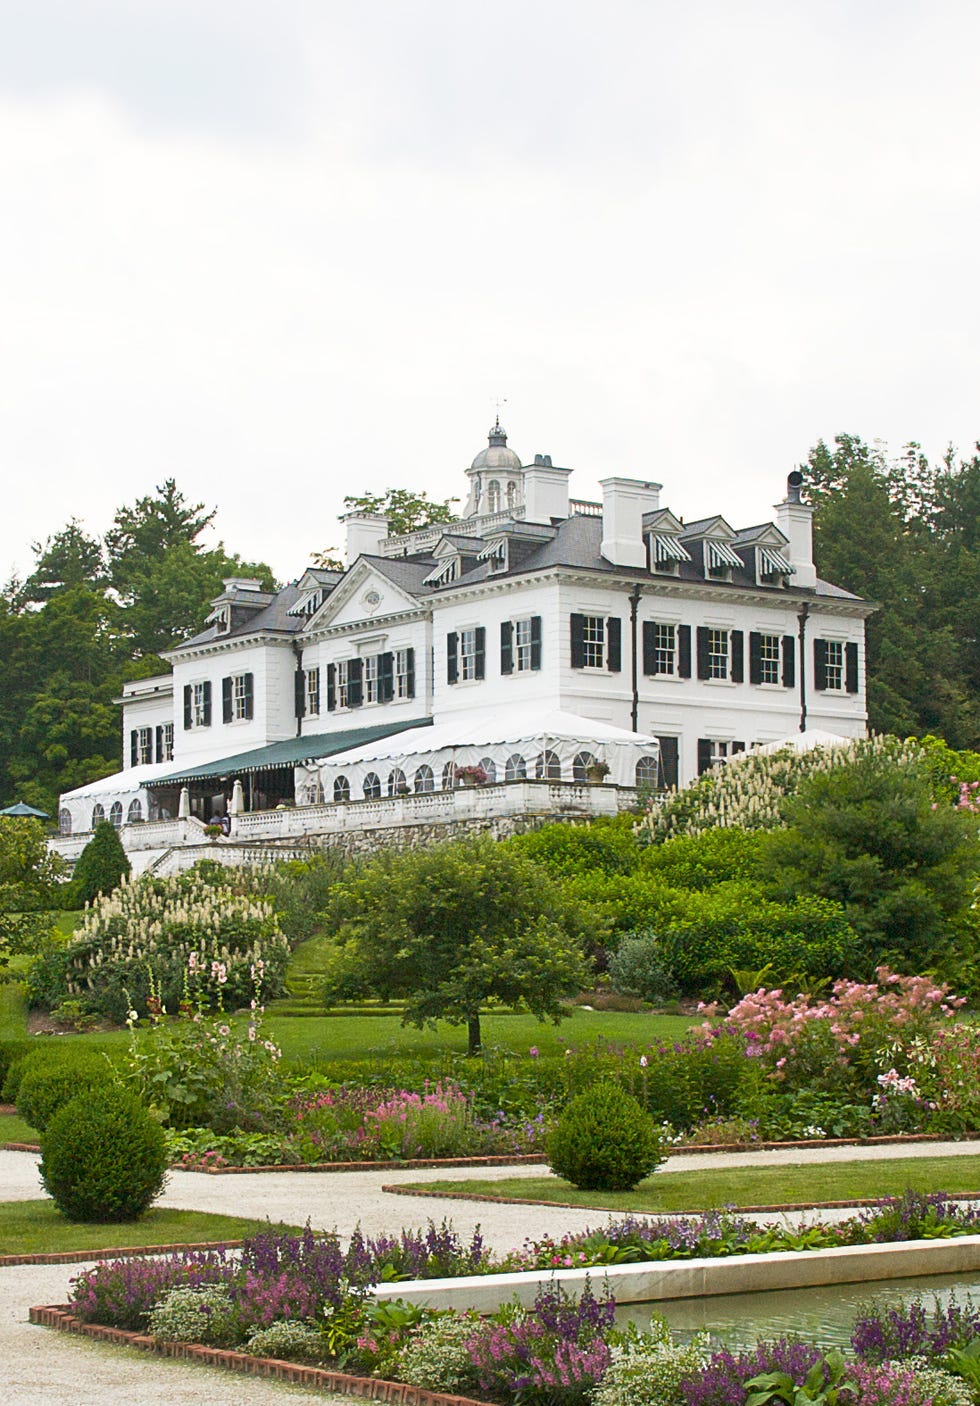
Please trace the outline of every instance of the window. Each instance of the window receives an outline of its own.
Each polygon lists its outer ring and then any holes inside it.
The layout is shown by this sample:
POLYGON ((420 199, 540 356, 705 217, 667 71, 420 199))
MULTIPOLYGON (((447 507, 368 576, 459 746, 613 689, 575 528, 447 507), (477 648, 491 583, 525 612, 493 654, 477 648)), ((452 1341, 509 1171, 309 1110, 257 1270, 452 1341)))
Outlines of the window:
POLYGON ((456 767, 453 761, 449 760, 443 767, 441 784, 443 790, 451 790, 455 787, 456 771, 456 767))
POLYGON ((780 681, 780 639, 778 635, 760 634, 759 639, 759 676, 758 680, 759 684, 778 685, 780 681))
POLYGON ((509 675, 515 672, 537 671, 541 669, 541 616, 535 616, 513 621, 501 622, 500 633, 501 652, 500 657, 500 670, 502 675, 509 675))
POLYGON ((573 781, 580 784, 586 783, 588 779, 588 768, 596 764, 596 758, 592 753, 583 751, 577 754, 573 759, 572 772, 573 781))
POLYGON ((334 779, 333 788, 333 797, 334 803, 348 802, 350 799, 350 783, 348 779, 345 775, 339 775, 334 779))
POLYGON ((537 758, 535 764, 535 775, 537 779, 561 780, 561 764, 558 756, 553 750, 545 750, 537 758))
POLYGON ((512 481, 508 481, 506 491, 506 500, 507 508, 511 509, 515 506, 516 500, 516 484, 512 481))
POLYGON ((394 657, 394 696, 400 699, 413 698, 415 691, 414 668, 414 648, 395 650, 394 657))
POLYGON ((350 661, 346 660, 336 663, 336 690, 337 708, 349 708, 349 685, 350 661))
POLYGON ((703 680, 728 680, 735 683, 742 683, 744 674, 744 635, 742 631, 716 627, 697 627, 697 676, 703 680))
POLYGON ((847 682, 849 692, 857 692, 856 676, 857 672, 857 645, 848 645, 846 655, 844 641, 816 639, 814 643, 815 657, 815 686, 817 690, 843 691, 847 682), (854 686, 850 687, 852 679, 854 686))
POLYGON ((143 819, 142 805, 140 799, 136 798, 130 803, 127 813, 127 824, 140 823, 143 819))
POLYGON ((58 821, 59 827, 59 834, 63 836, 70 836, 72 832, 72 823, 71 814, 68 809, 63 807, 59 811, 58 821))
POLYGON ((168 722, 156 727, 156 761, 173 761, 174 749, 174 726, 172 722, 168 722))
POLYGON ((320 670, 318 666, 305 671, 304 675, 305 683, 305 707, 306 713, 312 716, 320 715, 320 670))
POLYGON ((225 724, 253 719, 253 673, 243 673, 222 678, 222 719, 225 724))
POLYGON ((659 784, 660 769, 658 759, 650 756, 643 756, 636 762, 635 777, 635 783, 638 788, 656 789, 659 784))
POLYGON ((483 757, 479 764, 483 769, 487 777, 487 784, 496 784, 497 769, 495 763, 490 757, 483 757))
POLYGON ((372 772, 366 775, 363 782, 363 795, 365 800, 376 800, 381 798, 381 782, 379 776, 372 772))
POLYGON ((111 825, 117 830, 122 827, 123 819, 123 808, 121 802, 117 801, 112 804, 109 814, 109 820, 111 825))
POLYGON ((93 831, 99 823, 104 822, 106 817, 104 808, 101 803, 98 803, 93 807, 91 825, 93 831))
POLYGON ((729 758, 745 751, 745 742, 713 739, 698 739, 698 775, 702 775, 713 767, 721 764, 729 758))
POLYGON ((387 792, 389 797, 395 796, 399 796, 408 794, 408 786, 405 774, 400 768, 394 768, 390 773, 387 782, 387 792))
POLYGON ((323 786, 320 781, 311 781, 306 789, 307 804, 312 805, 323 804, 325 800, 325 795, 323 786))
POLYGON ((645 653, 649 652, 651 657, 645 660, 644 673, 674 676, 677 671, 676 651, 677 647, 677 630, 676 625, 652 622, 647 622, 644 626, 644 645, 645 653), (646 667, 647 663, 652 664, 651 669, 646 667))
POLYGON ((729 672, 729 631, 722 629, 711 628, 708 632, 708 679, 727 679, 729 672))
POLYGON ((510 781, 520 779, 526 779, 527 773, 527 767, 525 758, 520 754, 515 753, 508 757, 505 768, 505 780, 510 781))
POLYGON ((488 484, 488 500, 487 511, 490 513, 496 513, 500 508, 500 485, 498 481, 494 480, 488 484))
POLYGON ((378 703, 380 699, 380 656, 374 655, 363 659, 363 697, 365 703, 378 703))
POLYGON ((131 762, 133 766, 149 764, 153 759, 153 731, 151 727, 142 727, 131 731, 131 762))
POLYGON ((572 614, 570 619, 571 631, 571 667, 605 669, 611 672, 619 672, 621 668, 621 620, 617 617, 605 617, 589 614, 572 614))
POLYGON ((183 713, 184 729, 189 730, 211 726, 211 681, 202 681, 184 686, 183 713))
POLYGON ((662 735, 658 737, 659 749, 659 786, 666 789, 676 789, 679 784, 679 740, 676 736, 662 735))
POLYGON ((485 676, 485 627, 475 627, 447 634, 447 681, 451 686, 461 681, 482 680, 485 676))
POLYGON ((426 764, 422 764, 416 771, 413 780, 413 785, 415 793, 429 793, 434 791, 434 775, 431 767, 426 764))

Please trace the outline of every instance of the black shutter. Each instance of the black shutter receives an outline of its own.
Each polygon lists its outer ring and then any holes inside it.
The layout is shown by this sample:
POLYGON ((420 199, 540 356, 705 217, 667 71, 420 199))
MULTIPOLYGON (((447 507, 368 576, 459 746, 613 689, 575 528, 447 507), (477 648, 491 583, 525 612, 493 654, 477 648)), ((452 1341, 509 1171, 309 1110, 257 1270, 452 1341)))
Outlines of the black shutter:
POLYGON ((709 676, 709 661, 708 656, 709 632, 707 627, 697 627, 697 678, 706 680, 709 676))
POLYGON ((585 615, 573 613, 570 618, 571 636, 571 668, 585 668, 585 615))
POLYGON ((739 683, 744 682, 744 633, 739 630, 731 630, 730 635, 731 652, 730 657, 732 682, 739 683))
POLYGON ((513 657, 513 624, 509 621, 502 621, 500 627, 500 671, 502 675, 509 675, 513 673, 514 664, 513 657))
POLYGON ((677 788, 679 781, 679 746, 677 737, 662 737, 657 738, 660 746, 659 767, 659 781, 662 788, 677 788))
POLYGON ((336 666, 333 662, 327 665, 327 711, 333 711, 336 707, 336 666))
POLYGON ((155 758, 158 763, 164 760, 163 751, 164 751, 163 736, 163 729, 162 725, 158 725, 155 730, 155 758))
POLYGON ((296 668, 294 675, 294 716, 301 719, 306 713, 306 688, 305 684, 306 676, 304 669, 296 668))
POLYGON ((353 658, 348 661, 348 683, 347 698, 348 706, 352 708, 361 706, 363 701, 363 661, 359 658, 353 658))
POLYGON ((609 617, 606 623, 607 667, 610 672, 621 672, 621 619, 617 617, 609 617))
POLYGON ((733 756, 740 753, 744 753, 746 749, 746 743, 743 741, 732 741, 730 745, 730 754, 733 756))
POLYGON ((212 718, 212 686, 210 681, 205 681, 203 685, 203 726, 210 726, 212 718))
POLYGON ((827 641, 819 638, 814 638, 814 689, 819 690, 827 690, 827 641))
POLYGON ((846 691, 851 694, 857 694, 859 687, 858 662, 858 645, 854 642, 848 642, 845 647, 845 681, 846 691))
POLYGON ((651 677, 658 673, 656 647, 656 635, 657 627, 654 621, 643 621, 642 638, 643 674, 651 677))
POLYGON ((485 627, 477 627, 475 631, 475 678, 482 681, 485 677, 486 633, 485 627))
POLYGON ((678 646, 678 675, 682 678, 690 678, 692 673, 692 652, 691 627, 687 625, 680 625, 677 630, 678 646))
POLYGON ((131 730, 131 765, 135 767, 138 763, 138 730, 131 730))
POLYGON ((232 720, 232 678, 229 676, 223 678, 221 683, 222 691, 222 719, 224 723, 230 723, 232 720))
POLYGON ((761 684, 762 680, 761 653, 761 646, 762 638, 760 633, 752 631, 749 635, 749 684, 761 684))
POLYGON ((414 648, 409 648, 406 652, 406 691, 409 698, 415 698, 415 653, 414 648))
POLYGON ((710 739, 699 739, 697 745, 698 767, 698 774, 699 776, 710 770, 712 765, 712 745, 710 739))
POLYGON ((784 635, 782 643, 782 683, 785 688, 795 688, 795 638, 791 635, 784 635))
POLYGON ((254 675, 250 672, 244 675, 244 717, 249 720, 253 719, 254 713, 254 675))
POLYGON ((379 689, 379 698, 382 703, 391 702, 394 696, 394 656, 392 652, 384 652, 379 657, 378 669, 379 689))
POLYGON ((185 730, 191 729, 192 725, 192 710, 193 690, 191 685, 185 685, 183 692, 183 725, 185 730))
POLYGON ((447 657, 447 683, 452 686, 458 682, 458 635, 454 632, 449 632, 446 637, 447 657))
POLYGON ((542 658, 542 620, 540 616, 533 616, 530 621, 531 633, 531 670, 540 671, 542 658))

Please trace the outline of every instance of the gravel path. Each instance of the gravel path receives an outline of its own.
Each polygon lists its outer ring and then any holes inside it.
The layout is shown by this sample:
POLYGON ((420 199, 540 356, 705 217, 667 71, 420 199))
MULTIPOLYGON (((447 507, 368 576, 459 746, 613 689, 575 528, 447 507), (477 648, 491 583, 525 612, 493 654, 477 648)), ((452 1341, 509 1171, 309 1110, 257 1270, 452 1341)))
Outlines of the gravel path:
MULTIPOLYGON (((291 1402, 323 1402, 332 1398, 302 1389, 78 1340, 26 1323, 29 1306, 66 1302, 69 1281, 84 1265, 0 1267, 0 1360, 3 1364, 2 1406, 149 1406, 188 1402, 230 1406, 274 1406, 291 1402)), ((274 1173, 218 1177, 174 1172, 161 1202, 176 1207, 275 1219, 348 1233, 358 1223, 371 1234, 449 1217, 465 1237, 479 1224, 488 1243, 498 1250, 510 1249, 529 1237, 561 1233, 603 1221, 601 1212, 402 1198, 381 1192, 381 1184, 502 1176, 541 1175, 542 1166, 514 1168, 351 1172, 316 1174, 274 1173)), ((669 1159, 670 1170, 685 1170, 705 1166, 879 1160, 903 1156, 975 1155, 980 1149, 977 1143, 925 1144, 687 1155, 669 1159)), ((0 1201, 42 1197, 33 1154, 0 1152, 0 1201)), ((347 1397, 331 1399, 349 1406, 347 1397)))

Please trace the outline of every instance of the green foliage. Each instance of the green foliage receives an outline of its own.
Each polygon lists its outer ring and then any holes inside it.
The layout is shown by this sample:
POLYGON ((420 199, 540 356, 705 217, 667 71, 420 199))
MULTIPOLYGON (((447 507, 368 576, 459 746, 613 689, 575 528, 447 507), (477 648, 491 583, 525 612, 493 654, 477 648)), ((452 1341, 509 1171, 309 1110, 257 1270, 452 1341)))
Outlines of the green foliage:
POLYGON ((37 818, 0 816, 0 910, 7 912, 32 913, 60 908, 62 881, 68 871, 62 858, 48 850, 44 829, 37 818))
POLYGON ((468 1026, 471 1053, 480 1047, 480 1006, 491 1000, 557 1021, 562 1015, 561 999, 586 983, 588 972, 583 943, 596 929, 589 912, 573 906, 543 870, 511 849, 483 838, 440 845, 402 855, 386 852, 335 888, 328 917, 337 935, 336 961, 324 987, 327 1001, 366 995, 404 998, 403 1020, 421 1026, 442 1019, 468 1026))
POLYGON ((507 841, 508 847, 532 860, 553 874, 561 876, 590 876, 596 873, 611 875, 630 873, 637 867, 639 853, 632 829, 632 817, 625 816, 615 821, 596 820, 587 825, 549 824, 507 841))
POLYGON ((344 500, 346 513, 357 512, 383 514, 389 518, 389 535, 397 536, 420 530, 431 525, 454 521, 453 505, 459 500, 451 499, 440 501, 431 500, 425 493, 417 494, 405 488, 387 488, 383 494, 366 494, 358 496, 346 496, 344 500))
POLYGON ((107 821, 102 821, 95 828, 92 838, 83 849, 76 863, 71 882, 75 904, 81 906, 93 903, 98 896, 111 894, 130 871, 130 865, 115 827, 107 821))
POLYGON ((227 1285, 217 1283, 198 1287, 180 1286, 169 1289, 149 1314, 147 1330, 152 1337, 165 1342, 190 1342, 218 1348, 234 1348, 244 1340, 245 1331, 227 1285))
POLYGON ((633 996, 656 1005, 662 1005, 676 997, 677 987, 669 959, 655 933, 646 931, 633 934, 626 934, 609 960, 609 977, 613 990, 621 994, 633 996))
POLYGON ((252 1355, 276 1360, 315 1364, 324 1362, 328 1356, 323 1335, 315 1328, 306 1323, 289 1320, 280 1320, 268 1327, 254 1329, 251 1333, 245 1350, 252 1355))
POLYGON ((42 1135, 40 1172, 43 1185, 67 1219, 85 1222, 112 1223, 138 1219, 159 1195, 166 1179, 166 1146, 162 1128, 132 1094, 118 1088, 104 1088, 85 1093, 62 1106, 42 1135))
POLYGON ((18 1115, 38 1130, 43 1132, 59 1109, 74 1098, 117 1083, 118 1076, 105 1056, 93 1054, 53 1060, 34 1060, 29 1062, 20 1079, 16 1095, 16 1104, 18 1115))
POLYGON ((329 906, 331 888, 342 878, 348 862, 338 850, 320 851, 308 859, 287 861, 275 866, 265 878, 265 889, 275 906, 281 928, 292 949, 321 931, 324 910, 329 906))
POLYGON ((0 1040, 0 1102, 16 1103, 16 1088, 13 1083, 19 1082, 20 1072, 16 1074, 8 1092, 7 1081, 15 1064, 19 1066, 20 1062, 36 1051, 38 1047, 36 1039, 31 1038, 0 1040))
POLYGON ((664 883, 675 888, 703 890, 727 880, 757 880, 763 876, 766 842, 764 834, 751 829, 717 826, 700 832, 679 835, 658 846, 652 846, 643 851, 642 866, 645 872, 658 876, 664 883))
POLYGON ((651 1173, 665 1158, 659 1131, 641 1105, 616 1082, 602 1082, 594 1085, 573 1099, 562 1113, 547 1142, 548 1163, 551 1171, 578 1188, 610 1191, 631 1190, 651 1173))
POLYGON ((678 1130, 688 1129, 709 1117, 729 1116, 740 1102, 740 1087, 751 1065, 744 1057, 744 1041, 730 1035, 708 1040, 698 1033, 670 1044, 617 1046, 601 1043, 568 1053, 561 1065, 562 1085, 558 1100, 561 1104, 599 1083, 615 1082, 641 1104, 656 1124, 667 1124, 678 1130))
MULTIPOLYGON (((810 776, 783 808, 791 828, 771 836, 768 860, 775 890, 784 895, 808 892, 840 905, 861 940, 854 973, 868 976, 881 961, 890 961, 903 969, 922 970, 941 953, 949 940, 951 925, 968 914, 980 861, 976 817, 935 802, 927 768, 915 759, 898 766, 890 757, 865 752, 848 765, 810 776)), ((777 969, 788 969, 773 956, 777 969)))

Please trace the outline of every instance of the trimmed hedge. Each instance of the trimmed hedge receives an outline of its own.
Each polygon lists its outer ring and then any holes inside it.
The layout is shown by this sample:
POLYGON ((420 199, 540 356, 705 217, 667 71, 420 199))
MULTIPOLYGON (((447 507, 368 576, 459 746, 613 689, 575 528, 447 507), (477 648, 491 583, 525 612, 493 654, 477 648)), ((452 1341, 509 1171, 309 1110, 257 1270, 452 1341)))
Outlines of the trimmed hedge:
POLYGON ((91 1223, 116 1223, 138 1219, 162 1191, 166 1178, 167 1154, 164 1131, 144 1106, 128 1091, 108 1086, 80 1095, 61 1107, 41 1136, 41 1180, 58 1207, 69 1220, 91 1223))

